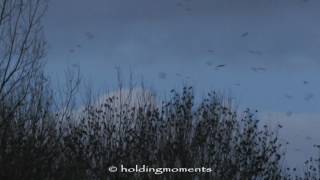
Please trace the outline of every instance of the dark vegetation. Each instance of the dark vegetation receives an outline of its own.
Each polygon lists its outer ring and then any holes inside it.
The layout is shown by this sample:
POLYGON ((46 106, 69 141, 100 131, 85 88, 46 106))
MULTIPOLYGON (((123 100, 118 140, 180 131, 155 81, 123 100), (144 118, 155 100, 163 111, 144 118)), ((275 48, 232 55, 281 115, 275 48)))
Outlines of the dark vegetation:
POLYGON ((157 104, 149 99, 132 94, 125 96, 109 96, 99 104, 89 101, 80 112, 76 112, 73 107, 74 94, 79 86, 79 77, 71 73, 68 78, 62 100, 57 101, 55 90, 51 90, 48 78, 44 75, 42 62, 46 48, 42 30, 41 19, 46 9, 47 2, 43 0, 0 0, 0 179, 21 180, 41 179, 153 179, 319 179, 320 168, 318 159, 311 159, 306 162, 304 173, 300 174, 294 169, 287 168, 283 163, 284 152, 277 136, 277 132, 280 128, 271 128, 267 126, 261 126, 256 117, 256 113, 248 109, 241 113, 235 111, 229 101, 214 92, 209 93, 198 105, 194 103, 193 89, 189 87, 183 88, 182 92, 172 91, 170 100, 157 104), (145 164, 151 167, 211 167, 214 172, 201 174, 178 174, 166 173, 159 176, 152 173, 128 174, 112 173, 108 172, 108 166, 118 166, 122 164, 128 167, 145 164), (131 103, 130 99, 139 99, 139 103, 131 103))

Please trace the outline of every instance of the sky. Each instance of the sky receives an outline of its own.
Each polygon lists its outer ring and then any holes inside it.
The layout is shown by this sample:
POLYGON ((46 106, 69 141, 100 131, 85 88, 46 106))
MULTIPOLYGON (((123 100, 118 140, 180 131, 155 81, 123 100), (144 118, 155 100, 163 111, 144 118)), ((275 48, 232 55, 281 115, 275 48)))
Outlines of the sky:
MULTIPOLYGON (((160 95, 165 94, 174 88, 179 88, 185 84, 194 86, 197 94, 204 94, 210 90, 216 90, 234 97, 234 101, 242 108, 258 109, 266 117, 276 119, 281 118, 283 123, 288 123, 287 137, 302 147, 306 135, 301 135, 301 140, 297 141, 296 133, 308 131, 312 124, 307 120, 311 118, 313 123, 320 124, 320 26, 318 21, 320 17, 320 1, 314 0, 133 0, 55 0, 50 2, 49 9, 44 21, 46 37, 48 42, 48 53, 46 70, 53 79, 63 79, 64 72, 67 68, 80 67, 82 76, 95 89, 111 88, 116 85, 117 74, 115 68, 119 66, 124 78, 128 79, 130 73, 133 73, 135 83, 142 81, 160 95), (302 126, 305 122, 309 125, 302 126)), ((320 135, 314 133, 312 138, 320 140, 320 135)))

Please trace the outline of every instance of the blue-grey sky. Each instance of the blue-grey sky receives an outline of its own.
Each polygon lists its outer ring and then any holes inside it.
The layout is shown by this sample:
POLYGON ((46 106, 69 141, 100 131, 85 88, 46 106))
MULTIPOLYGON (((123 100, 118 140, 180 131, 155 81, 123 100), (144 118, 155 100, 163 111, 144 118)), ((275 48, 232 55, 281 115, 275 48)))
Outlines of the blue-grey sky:
POLYGON ((235 101, 242 108, 248 107, 260 110, 260 115, 265 119, 279 121, 284 125, 283 138, 292 142, 288 148, 288 162, 300 164, 309 156, 312 149, 312 144, 319 142, 320 138, 318 131, 320 117, 320 1, 316 0, 89 0, 55 0, 50 3, 48 13, 44 20, 49 49, 47 59, 47 71, 55 81, 63 78, 63 73, 67 67, 71 67, 75 64, 80 66, 83 78, 93 87, 97 89, 110 88, 116 86, 116 66, 121 67, 123 74, 128 77, 129 73, 133 71, 136 83, 143 79, 146 85, 156 90, 159 94, 167 92, 173 88, 178 88, 185 84, 194 85, 197 93, 203 94, 210 89, 214 89, 225 92, 235 97, 235 101))
POLYGON ((320 25, 318 21, 320 17, 320 1, 311 0, 165 0, 55 0, 50 3, 49 10, 45 20, 46 34, 49 46, 47 71, 54 77, 60 78, 67 65, 78 64, 84 77, 90 81, 96 88, 102 88, 114 86, 116 77, 114 66, 120 66, 125 75, 130 71, 134 73, 137 80, 144 79, 145 83, 162 93, 186 83, 195 86, 197 92, 204 93, 209 89, 216 89, 233 95, 239 105, 270 112, 320 112, 320 43, 320 25), (225 65, 224 67, 215 68, 219 65, 225 65))

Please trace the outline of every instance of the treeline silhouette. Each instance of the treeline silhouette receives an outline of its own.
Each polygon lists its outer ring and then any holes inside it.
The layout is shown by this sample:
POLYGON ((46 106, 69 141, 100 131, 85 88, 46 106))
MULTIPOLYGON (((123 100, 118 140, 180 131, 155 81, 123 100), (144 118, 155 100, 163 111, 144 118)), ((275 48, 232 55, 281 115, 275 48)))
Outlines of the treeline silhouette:
POLYGON ((1 142, 0 151, 0 179, 7 179, 167 179, 319 179, 318 168, 315 160, 308 161, 304 175, 295 175, 295 169, 289 169, 283 162, 284 152, 278 139, 277 132, 281 126, 273 129, 265 125, 261 127, 255 113, 248 109, 241 113, 234 111, 229 102, 215 92, 209 93, 197 106, 194 102, 193 87, 184 87, 182 92, 171 91, 171 98, 157 105, 149 99, 135 94, 117 95, 109 96, 96 103, 87 103, 81 111, 57 112, 52 106, 52 97, 42 83, 38 83, 30 97, 25 99, 14 112, 10 111, 13 105, 9 102, 1 102, 0 124, 1 122, 0 133, 1 142), (212 169, 212 173, 165 173, 158 175, 151 173, 114 173, 107 171, 110 166, 120 167, 122 163, 126 168, 145 165, 149 167, 184 168, 206 167, 212 169), (139 100, 139 103, 131 103, 129 99, 139 100))

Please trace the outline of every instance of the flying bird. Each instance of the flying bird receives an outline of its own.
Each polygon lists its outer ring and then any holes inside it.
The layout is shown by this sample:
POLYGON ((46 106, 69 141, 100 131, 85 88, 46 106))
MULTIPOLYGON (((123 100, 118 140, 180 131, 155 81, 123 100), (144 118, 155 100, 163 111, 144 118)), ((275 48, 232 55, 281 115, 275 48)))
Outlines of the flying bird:
POLYGON ((178 7, 182 7, 183 6, 182 2, 177 2, 179 3, 176 3, 177 8, 178 7))
POLYGON ((305 80, 304 79, 303 84, 305 84, 305 85, 309 84, 309 82, 305 80))
POLYGON ((248 52, 251 54, 260 56, 264 54, 260 51, 256 50, 249 50, 248 52))
POLYGON ((210 49, 207 51, 210 53, 214 53, 214 50, 210 49))
POLYGON ((159 72, 158 75, 159 78, 162 79, 166 79, 167 78, 167 74, 163 72, 159 72))
POLYGON ((247 32, 245 32, 241 34, 241 37, 246 37, 250 34, 247 32))
POLYGON ((81 48, 82 46, 79 44, 76 45, 77 48, 81 48))
POLYGON ((71 53, 74 53, 76 51, 73 49, 69 49, 70 54, 71 53))
POLYGON ((71 66, 74 68, 79 68, 80 67, 79 64, 72 64, 71 66))
POLYGON ((218 68, 225 67, 227 65, 224 64, 219 65, 215 66, 218 68))
POLYGON ((190 12, 193 10, 190 8, 185 8, 185 11, 190 12))
POLYGON ((304 98, 306 101, 309 101, 314 98, 314 94, 312 93, 307 93, 304 98))
POLYGON ((286 112, 286 116, 291 117, 293 114, 293 112, 289 111, 290 112, 286 112))
POLYGON ((293 149, 297 152, 300 152, 302 150, 298 148, 293 149))
POLYGON ((94 39, 95 36, 93 36, 95 35, 90 32, 85 32, 85 37, 86 35, 87 39, 92 40, 90 39, 94 39))
POLYGON ((226 66, 226 64, 221 64, 216 66, 216 70, 219 70, 217 69, 222 68, 226 66))
POLYGON ((288 99, 292 99, 294 97, 291 95, 287 94, 283 95, 288 99))
POLYGON ((308 136, 306 136, 306 140, 312 140, 312 137, 308 136))
POLYGON ((263 67, 252 67, 251 70, 255 72, 260 72, 268 70, 267 69, 263 67))
POLYGON ((210 61, 207 61, 206 64, 208 66, 212 66, 214 64, 210 61))

